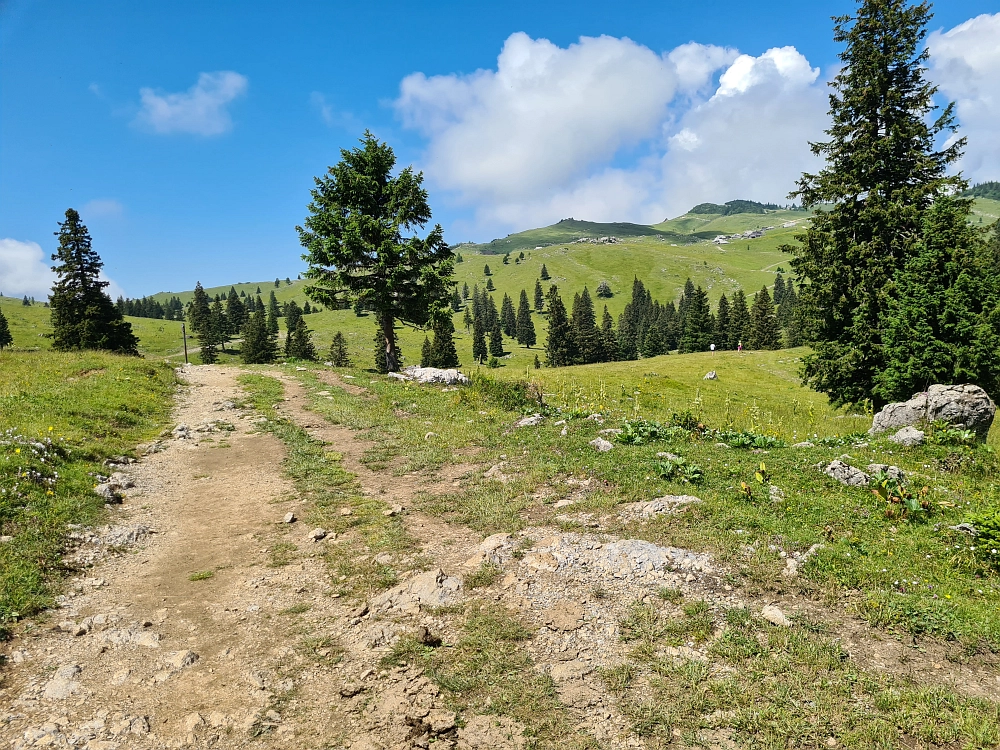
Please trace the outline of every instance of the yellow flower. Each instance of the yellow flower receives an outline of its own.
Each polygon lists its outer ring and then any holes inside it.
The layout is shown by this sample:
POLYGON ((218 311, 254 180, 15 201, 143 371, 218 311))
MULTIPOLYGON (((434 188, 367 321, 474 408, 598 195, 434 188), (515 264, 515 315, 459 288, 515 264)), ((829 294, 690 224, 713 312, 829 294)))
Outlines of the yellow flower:
POLYGON ((53 426, 49 426, 48 429, 50 432, 54 430, 54 428, 53 426))
POLYGON ((19 448, 18 447, 15 451, 15 454, 19 454, 21 453, 21 449, 19 448))

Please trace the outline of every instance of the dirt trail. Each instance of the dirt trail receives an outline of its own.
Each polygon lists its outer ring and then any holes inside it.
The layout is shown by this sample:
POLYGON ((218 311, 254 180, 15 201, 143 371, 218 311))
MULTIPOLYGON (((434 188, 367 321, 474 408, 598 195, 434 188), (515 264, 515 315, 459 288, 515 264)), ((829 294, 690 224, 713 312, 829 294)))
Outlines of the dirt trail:
MULTIPOLYGON (((749 605, 723 583, 709 556, 591 533, 566 533, 541 523, 516 535, 482 536, 413 508, 419 492, 455 492, 474 465, 445 466, 440 472, 397 475, 369 470, 361 461, 369 445, 346 427, 331 425, 308 409, 310 395, 298 380, 276 371, 287 396, 277 410, 338 452, 367 495, 405 508, 402 518, 425 564, 400 572, 399 586, 361 605, 343 600, 321 552, 335 544, 362 558, 368 552, 352 534, 313 541, 304 523, 281 524, 284 515, 306 510, 282 472, 283 444, 259 428, 258 415, 235 407, 241 397, 236 368, 184 367, 175 420, 180 426, 140 462, 123 469, 135 483, 108 530, 81 531, 76 559, 96 562, 75 578, 47 622, 25 629, 4 647, 8 665, 0 671, 0 750, 44 747, 101 750, 173 747, 349 748, 356 750, 523 748, 523 728, 513 720, 466 715, 461 729, 432 683, 415 668, 379 666, 398 638, 424 631, 455 643, 461 618, 438 607, 474 597, 493 600, 516 611, 537 635, 526 644, 540 672, 550 677, 574 727, 610 749, 642 746, 598 677, 600 668, 620 664, 624 653, 618 623, 637 599, 656 603, 660 587, 680 588, 717 606, 749 605), (495 563, 504 573, 492 586, 468 592, 461 581, 483 563, 495 563), (273 568, 274 545, 282 545, 293 562, 273 568)), ((881 646, 852 632, 852 654, 876 668, 900 669, 894 640, 881 646)), ((992 694, 993 675, 965 673, 955 682, 992 694)), ((705 648, 677 647, 664 653, 679 660, 709 660, 705 648)), ((327 374, 325 382, 364 399, 365 390, 327 374)), ((726 729, 700 738, 719 747, 731 747, 726 729)))

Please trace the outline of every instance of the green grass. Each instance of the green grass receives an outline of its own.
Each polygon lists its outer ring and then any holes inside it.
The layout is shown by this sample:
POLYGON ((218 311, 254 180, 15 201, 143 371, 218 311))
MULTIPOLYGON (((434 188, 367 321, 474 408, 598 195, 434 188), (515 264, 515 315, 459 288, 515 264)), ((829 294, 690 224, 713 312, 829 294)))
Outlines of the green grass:
MULTIPOLYGON (((39 302, 30 306, 24 306, 20 299, 0 297, 0 308, 8 320, 14 341, 13 347, 20 350, 51 350, 51 328, 50 310, 39 302)), ((155 358, 171 356, 183 356, 183 345, 180 322, 126 316, 126 320, 131 323, 134 332, 140 339, 139 349, 141 354, 148 358, 155 358)), ((189 347, 197 346, 195 342, 189 338, 189 347)))
POLYGON ((188 580, 193 582, 206 580, 211 579, 214 575, 214 571, 208 570, 193 573, 189 575, 188 580))
POLYGON ((620 707, 639 736, 668 742, 678 734, 687 745, 704 743, 720 729, 729 740, 762 748, 821 747, 832 736, 840 746, 864 749, 935 746, 989 748, 1000 742, 1000 706, 992 701, 962 696, 947 688, 919 685, 911 680, 859 669, 837 641, 806 627, 774 628, 744 609, 713 611, 705 606, 686 608, 680 616, 652 605, 636 604, 622 625, 625 636, 636 643, 628 661, 601 674, 606 684, 618 697, 620 707), (663 653, 664 635, 696 632, 707 640, 710 627, 720 627, 721 633, 707 649, 713 662, 690 661, 663 653))
MULTIPOLYGON (((985 448, 927 446, 907 450, 863 435, 871 418, 834 411, 820 395, 800 387, 797 376, 799 351, 674 355, 635 362, 528 372, 545 396, 549 418, 538 429, 509 429, 519 415, 538 408, 526 396, 518 403, 513 384, 496 389, 485 379, 452 393, 355 372, 354 383, 368 389, 364 400, 322 383, 309 371, 296 373, 314 394, 313 409, 331 421, 352 427, 376 446, 366 457, 372 467, 405 472, 433 469, 477 450, 476 461, 486 468, 506 457, 509 482, 468 481, 460 494, 424 498, 424 508, 486 533, 517 530, 528 523, 525 511, 547 514, 553 524, 556 512, 534 498, 535 491, 548 484, 550 504, 568 491, 562 477, 586 475, 603 483, 573 510, 606 512, 618 504, 672 494, 696 494, 704 500, 679 514, 657 518, 640 527, 612 524, 612 534, 640 536, 656 543, 712 552, 747 592, 761 596, 791 591, 832 601, 903 637, 957 639, 966 648, 1000 649, 1000 579, 972 564, 961 534, 948 529, 973 514, 1000 506, 995 453, 1000 431, 995 427, 985 448), (666 423, 686 409, 712 429, 755 434, 774 445, 762 454, 744 448, 718 447, 716 433, 665 432, 669 437, 638 445, 617 444, 611 452, 599 455, 588 444, 603 427, 585 417, 600 412, 608 429, 638 418, 666 423), (929 511, 904 519, 866 488, 843 487, 814 467, 847 453, 851 464, 890 463, 906 470, 912 491, 928 486, 929 511), (657 452, 670 451, 701 467, 705 476, 698 486, 659 477, 657 452), (803 553, 815 544, 825 545, 793 580, 783 576, 784 554, 803 553), (812 448, 776 447, 809 439, 817 444, 812 448), (782 490, 784 501, 771 500, 770 483, 782 490), (719 380, 703 381, 707 369, 717 370, 719 380), (566 437, 554 422, 566 419, 566 437), (755 477, 764 462, 764 482, 755 477)), ((503 379, 517 374, 509 370, 492 373, 503 379)))
POLYGON ((13 541, 0 545, 0 626, 50 606, 62 570, 60 560, 68 524, 94 524, 103 513, 103 500, 94 493, 93 473, 108 473, 102 462, 109 457, 132 453, 135 445, 156 435, 167 421, 175 380, 173 370, 166 364, 100 353, 6 352, 0 353, 0 499, 0 535, 13 536, 13 541))

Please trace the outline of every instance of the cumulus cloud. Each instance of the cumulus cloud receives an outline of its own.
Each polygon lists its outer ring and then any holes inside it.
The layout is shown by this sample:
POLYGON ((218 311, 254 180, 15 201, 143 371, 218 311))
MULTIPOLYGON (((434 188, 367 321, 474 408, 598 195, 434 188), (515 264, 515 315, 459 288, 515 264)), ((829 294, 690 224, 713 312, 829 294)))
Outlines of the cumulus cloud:
POLYGON ((436 184, 480 201, 506 202, 519 198, 537 198, 556 185, 587 177, 592 165, 610 160, 618 150, 656 135, 680 81, 673 63, 631 40, 607 37, 585 38, 564 49, 544 39, 535 40, 520 32, 507 38, 494 70, 480 70, 472 74, 428 77, 419 72, 404 79, 396 106, 405 124, 419 130, 430 139, 425 169, 436 184))
POLYGON ((135 120, 136 124, 161 134, 186 133, 207 136, 224 134, 232 129, 232 121, 227 106, 246 92, 248 84, 247 78, 231 70, 200 74, 197 83, 185 92, 175 93, 161 93, 149 87, 140 89, 141 108, 135 120))
POLYGON ((5 296, 33 296, 39 299, 45 299, 49 293, 55 277, 47 261, 48 257, 37 243, 20 241, 8 238, 0 239, 0 291, 5 296))
MULTIPOLYGON (((56 276, 51 269, 50 254, 45 252, 38 243, 21 241, 3 237, 0 241, 0 292, 5 296, 21 297, 26 295, 44 301, 49 295, 56 276)), ((101 272, 100 279, 108 283, 105 291, 113 300, 120 296, 126 296, 123 288, 101 272)))
POLYGON ((961 166, 967 178, 976 181, 1000 179, 1000 128, 996 127, 1000 119, 1000 46, 997 42, 1000 37, 1000 13, 993 15, 981 15, 946 31, 933 32, 928 39, 930 54, 930 76, 938 84, 943 95, 955 101, 962 134, 968 137, 968 145, 961 166))
POLYGON ((808 140, 821 140, 827 120, 825 88, 819 80, 819 70, 811 67, 805 57, 791 47, 770 49, 758 57, 740 55, 721 76, 717 90, 711 98, 692 107, 680 119, 678 132, 670 138, 669 146, 663 158, 662 204, 666 215, 675 215, 700 202, 719 202, 739 198, 782 202, 803 171, 815 169, 820 165, 809 149, 808 140))
POLYGON ((704 200, 721 201, 739 197, 782 200, 804 167, 812 165, 806 140, 821 135, 825 101, 815 68, 793 47, 774 48, 755 58, 732 49, 690 42, 661 55, 628 39, 584 38, 565 49, 519 32, 507 38, 494 69, 467 74, 428 77, 418 72, 404 79, 395 105, 404 123, 429 139, 423 166, 431 183, 475 210, 474 228, 496 230, 548 223, 566 216, 596 220, 659 221, 704 200))

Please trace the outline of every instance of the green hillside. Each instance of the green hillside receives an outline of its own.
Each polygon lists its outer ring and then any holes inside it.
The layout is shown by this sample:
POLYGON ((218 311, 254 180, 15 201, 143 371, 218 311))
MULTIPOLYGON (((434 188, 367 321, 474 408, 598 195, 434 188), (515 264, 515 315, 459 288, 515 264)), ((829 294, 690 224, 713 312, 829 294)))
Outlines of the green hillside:
MULTIPOLYGON (((50 310, 39 302, 30 306, 24 306, 21 299, 0 296, 0 307, 8 321, 14 342, 13 347, 24 350, 40 349, 46 350, 51 348, 51 339, 46 336, 52 329, 50 319, 50 310)), ((133 330, 140 340, 139 349, 141 354, 151 357, 163 357, 182 353, 181 322, 132 317, 124 318, 132 324, 133 330)))

